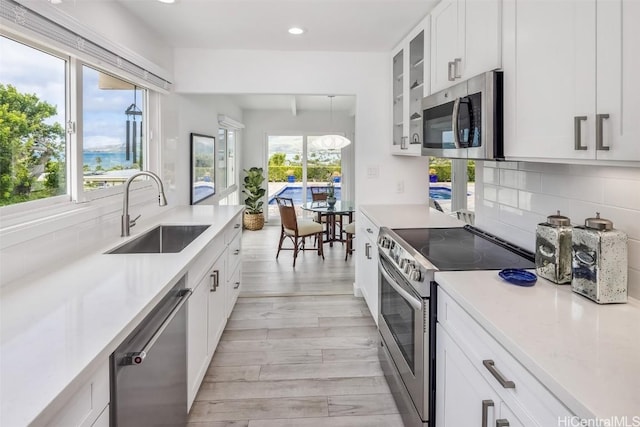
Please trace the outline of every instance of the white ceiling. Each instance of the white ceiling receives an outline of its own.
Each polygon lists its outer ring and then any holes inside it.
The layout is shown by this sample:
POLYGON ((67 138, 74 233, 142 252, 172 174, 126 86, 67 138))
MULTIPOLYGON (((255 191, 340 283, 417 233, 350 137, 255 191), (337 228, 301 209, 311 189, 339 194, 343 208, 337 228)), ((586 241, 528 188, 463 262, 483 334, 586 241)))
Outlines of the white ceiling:
POLYGON ((165 4, 155 0, 117 0, 129 11, 174 47, 225 49, 329 51, 390 51, 433 7, 440 0, 178 0, 173 4, 165 4), (291 36, 287 31, 292 25, 304 28, 308 31, 300 36, 291 36))
MULTIPOLYGON (((242 94, 244 95, 227 95, 240 107, 245 110, 286 110, 296 114, 305 111, 329 111, 331 107, 331 102, 328 96, 310 95, 262 95, 258 94, 250 95, 242 94)), ((349 115, 355 115, 355 96, 334 96, 332 102, 333 111, 346 113, 349 115)))
MULTIPOLYGON (((300 51, 364 51, 389 52, 440 0, 178 0, 173 4, 165 4, 155 0, 116 0, 151 30, 163 37, 166 43, 175 48, 189 48, 300 51), (292 36, 286 31, 293 26, 303 27, 307 32, 300 36, 292 36)), ((328 96, 306 95, 229 95, 241 109, 264 110, 287 110, 293 113, 304 111, 328 111, 330 105, 328 96)), ((333 100, 333 110, 355 115, 355 96, 336 96, 333 100)))

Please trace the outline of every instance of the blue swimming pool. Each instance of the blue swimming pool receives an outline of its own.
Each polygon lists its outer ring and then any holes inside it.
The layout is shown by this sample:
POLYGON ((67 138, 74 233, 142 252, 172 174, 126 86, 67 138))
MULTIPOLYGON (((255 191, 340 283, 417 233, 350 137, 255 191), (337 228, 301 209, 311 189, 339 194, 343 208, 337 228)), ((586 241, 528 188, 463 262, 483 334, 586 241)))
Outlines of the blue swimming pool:
POLYGON ((433 186, 429 188, 429 194, 431 199, 442 200, 450 200, 451 198, 451 188, 442 186, 433 186))
MULTIPOLYGON (((269 199, 269 205, 276 205, 275 196, 290 198, 293 200, 294 204, 302 204, 302 187, 287 187, 289 186, 283 188, 277 193, 269 199)), ((438 200, 451 200, 451 188, 442 186, 433 186, 429 188, 430 198, 438 200)), ((335 196, 339 201, 341 198, 341 187, 335 187, 335 196)), ((311 192, 310 188, 307 188, 307 200, 311 201, 311 192)))
MULTIPOLYGON (((282 189, 272 197, 269 200, 269 205, 276 205, 275 196, 281 197, 290 198, 293 200, 293 203, 298 205, 302 203, 302 187, 289 187, 287 186, 282 189)), ((341 187, 334 187, 334 193, 337 200, 341 200, 341 187)), ((307 201, 311 201, 312 197, 311 194, 311 190, 308 186, 307 191, 307 201)))

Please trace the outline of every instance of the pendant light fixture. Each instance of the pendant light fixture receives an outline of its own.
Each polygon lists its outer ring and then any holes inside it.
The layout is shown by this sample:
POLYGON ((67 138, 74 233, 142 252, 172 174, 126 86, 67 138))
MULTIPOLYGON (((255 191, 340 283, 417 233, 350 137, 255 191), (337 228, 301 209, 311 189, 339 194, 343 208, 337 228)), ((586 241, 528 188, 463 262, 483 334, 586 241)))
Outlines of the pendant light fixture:
MULTIPOLYGON (((314 140, 314 144, 317 148, 327 150, 338 150, 343 148, 351 144, 351 141, 343 136, 334 134, 327 134, 320 137, 314 140)), ((329 95, 330 101, 330 129, 333 129, 332 122, 332 104, 334 95, 329 95)))

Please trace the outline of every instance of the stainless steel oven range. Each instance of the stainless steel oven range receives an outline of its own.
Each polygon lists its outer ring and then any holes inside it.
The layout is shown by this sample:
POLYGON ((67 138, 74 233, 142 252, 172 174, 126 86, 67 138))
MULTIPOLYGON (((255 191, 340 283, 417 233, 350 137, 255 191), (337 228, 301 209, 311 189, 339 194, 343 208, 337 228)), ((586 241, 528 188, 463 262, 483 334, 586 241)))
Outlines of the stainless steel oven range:
POLYGON ((397 229, 381 228, 378 239, 379 261, 379 303, 378 322, 380 337, 379 357, 386 378, 406 427, 421 426, 434 426, 435 400, 435 324, 437 320, 434 275, 435 271, 496 270, 507 268, 535 268, 533 254, 471 226, 467 225, 459 228, 429 228, 397 229))

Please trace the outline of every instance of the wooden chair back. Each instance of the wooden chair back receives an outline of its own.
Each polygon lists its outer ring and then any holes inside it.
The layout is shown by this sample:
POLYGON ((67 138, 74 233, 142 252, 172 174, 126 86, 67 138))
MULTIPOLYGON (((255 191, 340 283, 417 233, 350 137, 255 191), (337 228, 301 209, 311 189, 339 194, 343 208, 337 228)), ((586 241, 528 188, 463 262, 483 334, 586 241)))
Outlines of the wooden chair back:
POLYGON ((312 186, 314 187, 310 187, 312 199, 312 201, 326 201, 328 197, 328 188, 326 187, 320 187, 312 186))
POLYGON ((295 209, 293 202, 291 198, 286 198, 276 197, 276 200, 281 218, 282 227, 286 229, 293 230, 297 231, 297 221, 295 209))

